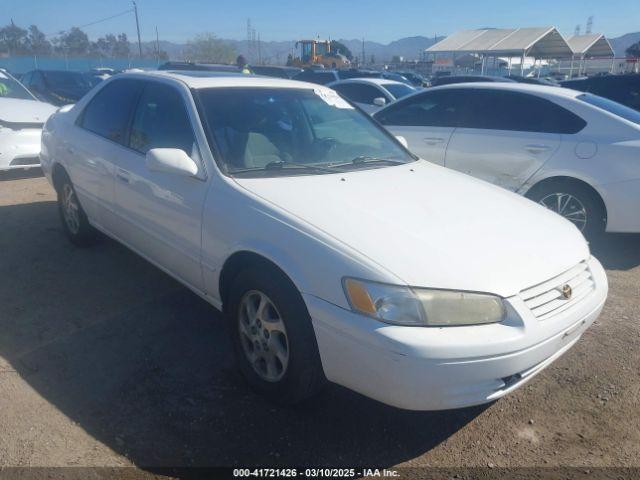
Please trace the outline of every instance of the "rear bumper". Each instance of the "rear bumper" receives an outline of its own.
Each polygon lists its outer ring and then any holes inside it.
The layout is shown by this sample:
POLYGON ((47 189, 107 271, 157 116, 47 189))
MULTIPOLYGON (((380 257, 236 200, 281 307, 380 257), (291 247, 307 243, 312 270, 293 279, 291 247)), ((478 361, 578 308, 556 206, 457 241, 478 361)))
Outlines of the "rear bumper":
POLYGON ((465 327, 427 328, 386 325, 353 313, 309 295, 304 296, 312 318, 325 374, 329 380, 395 407, 413 410, 435 410, 457 408, 480 404, 495 400, 523 385, 573 346, 584 332, 598 316, 605 302, 607 291, 606 276, 596 259, 591 261, 597 288, 577 306, 551 319, 538 321, 516 301, 511 304, 521 318, 499 324, 465 327))
POLYGON ((41 147, 41 129, 11 130, 7 128, 0 129, 0 170, 5 170, 35 168, 40 166, 39 156, 41 147))

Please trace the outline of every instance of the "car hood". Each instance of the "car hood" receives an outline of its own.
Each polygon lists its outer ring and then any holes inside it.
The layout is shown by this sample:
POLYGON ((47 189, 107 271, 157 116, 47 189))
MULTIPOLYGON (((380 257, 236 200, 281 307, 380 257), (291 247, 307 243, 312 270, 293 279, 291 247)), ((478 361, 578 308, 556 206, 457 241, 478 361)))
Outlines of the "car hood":
POLYGON ((565 219, 522 197, 474 178, 421 161, 405 165, 339 174, 266 178, 235 178, 238 184, 268 202, 285 210, 366 256, 379 267, 413 286, 486 292, 508 297, 566 271, 589 257, 588 245, 580 232, 565 219))
POLYGON ((47 103, 35 100, 6 98, 0 98, 0 120, 10 123, 39 123, 44 124, 50 115, 56 112, 57 108, 47 103))

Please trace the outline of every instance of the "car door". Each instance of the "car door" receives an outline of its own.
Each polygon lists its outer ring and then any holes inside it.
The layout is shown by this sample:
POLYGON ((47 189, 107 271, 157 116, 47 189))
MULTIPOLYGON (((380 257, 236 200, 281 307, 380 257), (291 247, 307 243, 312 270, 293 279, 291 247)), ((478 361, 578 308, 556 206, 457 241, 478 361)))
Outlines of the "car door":
POLYGON ((421 158, 440 165, 444 165, 445 155, 448 143, 453 132, 458 114, 462 107, 456 95, 455 90, 437 90, 422 93, 399 101, 375 114, 373 118, 377 120, 395 135, 404 137, 407 141, 409 149, 421 158))
POLYGON ((130 152, 125 145, 128 122, 143 85, 143 81, 131 79, 114 79, 99 90, 86 106, 71 129, 70 134, 65 136, 61 154, 66 161, 66 165, 82 206, 92 222, 110 232, 114 227, 114 160, 130 152))
POLYGON ((197 119, 190 94, 188 90, 160 80, 146 82, 132 117, 128 142, 129 152, 115 159, 115 193, 116 213, 119 218, 117 235, 126 243, 154 262, 194 288, 202 289, 201 256, 201 218, 204 201, 209 183, 202 162, 193 127, 197 119), (175 148, 184 150, 198 165, 199 171, 195 177, 149 170, 146 165, 145 154, 153 148, 175 148))
POLYGON ((497 89, 457 89, 466 109, 460 116, 458 126, 452 136, 446 153, 445 166, 487 181, 513 191, 517 189, 546 162, 550 159, 559 148, 561 140, 562 125, 566 118, 572 114, 548 100, 528 93, 497 89))

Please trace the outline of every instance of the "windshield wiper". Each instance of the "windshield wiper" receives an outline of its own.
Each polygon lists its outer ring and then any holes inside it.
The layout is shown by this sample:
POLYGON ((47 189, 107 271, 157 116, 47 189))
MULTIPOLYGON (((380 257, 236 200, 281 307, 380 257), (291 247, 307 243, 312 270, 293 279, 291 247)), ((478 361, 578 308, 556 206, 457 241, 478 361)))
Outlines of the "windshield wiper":
POLYGON ((330 173, 334 173, 341 171, 335 169, 318 165, 300 163, 285 161, 273 161, 268 163, 263 167, 255 167, 236 169, 228 172, 232 174, 254 172, 277 171, 288 169, 302 169, 317 172, 330 173))
POLYGON ((361 155, 354 158, 348 162, 333 164, 329 164, 329 167, 333 168, 336 167, 351 166, 355 166, 376 163, 386 163, 394 165, 398 165, 408 163, 404 161, 385 158, 376 157, 372 156, 361 155))

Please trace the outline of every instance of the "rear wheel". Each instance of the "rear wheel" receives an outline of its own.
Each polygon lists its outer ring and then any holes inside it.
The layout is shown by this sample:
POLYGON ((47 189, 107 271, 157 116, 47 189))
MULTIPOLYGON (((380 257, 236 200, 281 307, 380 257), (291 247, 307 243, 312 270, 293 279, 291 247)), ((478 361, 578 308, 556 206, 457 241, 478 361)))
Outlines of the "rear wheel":
POLYGON ((606 213, 598 196, 588 188, 568 182, 559 181, 546 183, 532 189, 526 196, 531 199, 569 220, 589 239, 595 239, 604 233, 606 225, 606 213))
POLYGON ((313 396, 321 390, 326 381, 323 373, 311 320, 303 300, 296 288, 284 274, 274 268, 263 266, 250 268, 240 272, 233 282, 227 313, 231 322, 231 332, 235 351, 240 370, 252 388, 274 401, 285 404, 294 404, 313 396))
POLYGON ((74 187, 69 177, 66 173, 61 173, 62 177, 57 186, 58 207, 63 228, 67 236, 71 242, 78 246, 88 246, 94 244, 98 237, 97 232, 90 224, 85 213, 80 204, 74 187))

